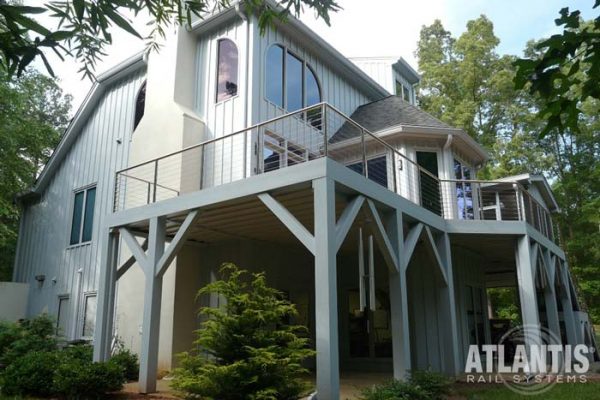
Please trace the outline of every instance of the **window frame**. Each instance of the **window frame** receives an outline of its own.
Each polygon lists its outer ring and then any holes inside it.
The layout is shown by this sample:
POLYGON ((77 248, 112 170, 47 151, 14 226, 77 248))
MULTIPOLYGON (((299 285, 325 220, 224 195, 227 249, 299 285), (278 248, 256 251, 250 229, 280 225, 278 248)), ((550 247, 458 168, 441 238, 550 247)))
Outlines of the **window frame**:
POLYGON ((270 104, 284 111, 288 111, 287 82, 287 58, 288 54, 294 57, 302 62, 302 106, 300 109, 308 107, 307 90, 307 69, 313 75, 318 89, 320 101, 316 105, 324 101, 324 97, 320 80, 315 68, 311 64, 307 62, 305 57, 301 56, 298 51, 291 50, 289 46, 281 43, 271 43, 266 49, 263 55, 263 72, 264 82, 262 86, 264 100, 270 104), (279 47, 283 50, 282 65, 282 105, 280 106, 268 98, 266 88, 268 79, 267 74, 266 61, 269 51, 275 46, 279 47))
MULTIPOLYGON (((56 297, 58 301, 57 306, 56 320, 55 329, 56 335, 59 335, 60 324, 61 310, 61 303, 64 299, 70 303, 71 298, 69 294, 61 294, 56 297)), ((68 318, 66 322, 65 332, 62 332, 62 337, 67 338, 69 337, 69 326, 71 321, 68 318)), ((67 307, 67 319, 69 315, 68 308, 70 307, 67 307)))
POLYGON ((98 186, 96 182, 88 185, 72 190, 70 213, 70 228, 67 240, 68 244, 67 249, 88 245, 93 241, 93 234, 94 220, 96 216, 96 202, 98 190, 98 186), (86 241, 83 241, 83 232, 86 213, 86 208, 88 196, 88 191, 95 188, 96 192, 96 196, 94 200, 94 207, 92 211, 92 233, 90 239, 86 241), (84 192, 84 196, 82 209, 81 222, 79 228, 78 243, 71 243, 71 238, 73 230, 73 224, 75 208, 75 199, 77 194, 83 192, 84 192))
POLYGON ((231 100, 236 98, 240 96, 240 87, 239 83, 240 79, 240 53, 239 48, 240 48, 235 40, 227 36, 222 36, 224 37, 219 37, 216 41, 216 66, 215 70, 214 91, 213 99, 216 104, 220 104, 231 100), (218 79, 219 67, 219 46, 222 41, 229 41, 235 46, 238 58, 236 74, 236 80, 238 84, 236 94, 221 100, 218 100, 218 89, 219 83, 218 79))
POLYGON ((96 291, 92 291, 83 293, 82 300, 82 308, 81 306, 82 314, 80 315, 81 319, 81 322, 78 330, 80 338, 86 340, 92 340, 94 336, 96 328, 96 317, 94 314, 94 331, 91 336, 85 336, 86 321, 87 307, 87 302, 88 298, 92 297, 96 298, 96 312, 97 314, 98 300, 98 296, 96 291))

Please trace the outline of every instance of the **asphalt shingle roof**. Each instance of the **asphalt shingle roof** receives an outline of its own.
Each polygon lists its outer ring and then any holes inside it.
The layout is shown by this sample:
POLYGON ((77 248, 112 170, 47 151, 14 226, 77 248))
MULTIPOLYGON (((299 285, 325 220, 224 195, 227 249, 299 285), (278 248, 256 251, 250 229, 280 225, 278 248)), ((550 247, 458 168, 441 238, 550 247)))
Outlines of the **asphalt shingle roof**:
MULTIPOLYGON (((405 101, 400 96, 389 96, 380 100, 362 105, 356 109, 350 118, 371 132, 375 132, 398 125, 407 125, 438 128, 448 128, 452 129, 452 127, 405 101)), ((359 135, 359 131, 347 122, 335 133, 330 142, 336 142, 355 137, 359 135)))

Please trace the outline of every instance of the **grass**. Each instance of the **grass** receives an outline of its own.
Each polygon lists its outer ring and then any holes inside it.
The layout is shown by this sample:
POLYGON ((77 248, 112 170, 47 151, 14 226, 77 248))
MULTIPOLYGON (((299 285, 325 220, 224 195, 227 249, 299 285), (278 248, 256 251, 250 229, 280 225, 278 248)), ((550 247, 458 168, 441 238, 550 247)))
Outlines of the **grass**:
POLYGON ((594 381, 585 383, 565 383, 557 384, 542 394, 525 396, 517 394, 502 385, 473 385, 465 384, 455 387, 455 393, 459 396, 456 398, 471 400, 512 400, 528 398, 532 400, 565 400, 569 399, 586 400, 595 400, 600 398, 600 382, 594 381))

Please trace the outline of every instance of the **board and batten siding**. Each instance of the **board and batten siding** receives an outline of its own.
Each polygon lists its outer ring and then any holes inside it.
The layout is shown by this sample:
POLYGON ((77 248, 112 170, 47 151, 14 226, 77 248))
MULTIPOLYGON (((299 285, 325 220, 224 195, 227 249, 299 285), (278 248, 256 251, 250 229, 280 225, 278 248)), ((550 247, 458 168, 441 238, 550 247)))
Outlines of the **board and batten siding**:
POLYGON ((145 78, 145 69, 138 69, 107 88, 96 104, 87 121, 38 200, 24 207, 15 272, 15 281, 29 283, 31 288, 29 296, 28 316, 46 312, 57 317, 59 296, 68 296, 70 309, 67 336, 81 337, 82 330, 85 294, 95 292, 98 286, 100 251, 99 237, 102 219, 112 211, 113 204, 115 172, 127 166, 131 136, 133 128, 135 102, 139 90, 145 78), (96 185, 96 194, 91 243, 69 246, 74 198, 74 192, 79 189, 96 185), (36 275, 45 275, 45 280, 41 286, 35 279, 36 275))

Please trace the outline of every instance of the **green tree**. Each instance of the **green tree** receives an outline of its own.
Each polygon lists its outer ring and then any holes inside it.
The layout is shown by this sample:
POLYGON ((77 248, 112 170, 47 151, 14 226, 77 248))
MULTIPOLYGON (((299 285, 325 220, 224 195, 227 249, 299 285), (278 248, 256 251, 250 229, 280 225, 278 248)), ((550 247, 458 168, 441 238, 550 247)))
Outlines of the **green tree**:
MULTIPOLYGON (((95 65, 104 55, 105 48, 113 42, 111 32, 117 27, 147 41, 149 49, 157 49, 160 38, 164 37, 167 29, 174 24, 189 27, 195 19, 201 19, 219 9, 231 6, 232 0, 85 0, 51 1, 40 7, 33 7, 14 4, 7 0, 0 0, 0 65, 11 74, 20 74, 37 57, 41 58, 51 76, 53 72, 45 53, 51 50, 62 58, 64 55, 74 56, 81 64, 80 72, 93 79, 95 65), (143 37, 131 24, 126 14, 149 18, 150 32, 147 37, 143 37), (49 27, 41 25, 35 18, 41 15, 50 15, 59 21, 59 29, 52 31, 49 27)), ((334 0, 278 0, 278 7, 272 7, 267 0, 250 0, 242 3, 246 10, 258 14, 260 27, 263 31, 277 21, 284 21, 290 15, 299 15, 305 6, 315 11, 316 15, 329 24, 329 13, 337 11, 341 8, 334 0)))
POLYGON ((0 281, 12 279, 12 268, 18 232, 19 210, 14 197, 34 185, 37 174, 50 157, 52 151, 59 141, 62 132, 69 122, 68 116, 70 109, 71 96, 63 94, 56 81, 35 71, 26 72, 19 79, 10 79, 0 68, 0 161, 0 233, 0 281))
MULTIPOLYGON (((545 135, 553 130, 579 132, 582 113, 586 113, 584 102, 588 99, 600 100, 600 86, 597 81, 600 76, 600 16, 586 23, 582 22, 580 10, 571 11, 564 7, 560 12, 560 17, 555 20, 556 26, 564 26, 563 32, 550 37, 537 43, 535 47, 541 54, 520 59, 514 62, 518 69, 515 79, 515 84, 518 89, 528 88, 529 92, 538 96, 544 100, 543 106, 540 110, 541 115, 547 122, 540 135, 545 135), (586 72, 583 76, 579 73, 584 67, 586 72)), ((595 0, 594 10, 600 6, 600 0, 595 0)))
MULTIPOLYGON (((496 54, 497 39, 493 33, 493 25, 487 18, 482 17, 468 22, 466 31, 457 40, 437 21, 422 30, 417 52, 422 79, 418 98, 422 108, 452 125, 462 128, 487 148, 493 158, 480 173, 480 178, 496 178, 525 173, 544 174, 550 181, 562 212, 555 215, 572 272, 578 283, 580 298, 587 305, 594 320, 600 320, 600 123, 600 101, 590 96, 578 102, 578 126, 576 131, 565 126, 562 130, 554 129, 544 134, 548 122, 544 112, 548 101, 530 87, 534 84, 528 83, 521 89, 515 89, 513 82, 517 74, 516 57, 496 54)), ((594 79, 594 70, 590 63, 570 58, 569 62, 560 61, 562 68, 571 71, 577 62, 572 78, 583 83, 594 79)), ((527 43, 524 56, 533 62, 547 56, 541 41, 527 43)), ((575 35, 584 35, 580 31, 589 33, 595 29, 595 22, 589 20, 570 30, 575 35)), ((578 97, 576 88, 571 88, 573 95, 578 97)), ((498 295, 501 304, 507 297, 498 295)))
POLYGON ((181 360, 181 367, 175 371, 174 388, 183 392, 191 398, 205 398, 226 400, 275 399, 294 399, 299 397, 305 388, 302 376, 307 372, 301 362, 315 353, 307 348, 309 340, 302 336, 306 333, 306 328, 289 324, 288 320, 296 314, 295 306, 285 299, 281 292, 268 286, 264 273, 250 273, 231 264, 224 264, 221 268, 222 279, 209 284, 199 291, 198 295, 218 295, 226 303, 220 308, 203 307, 200 312, 208 318, 197 332, 196 344, 200 350, 194 353, 185 353, 181 360))

